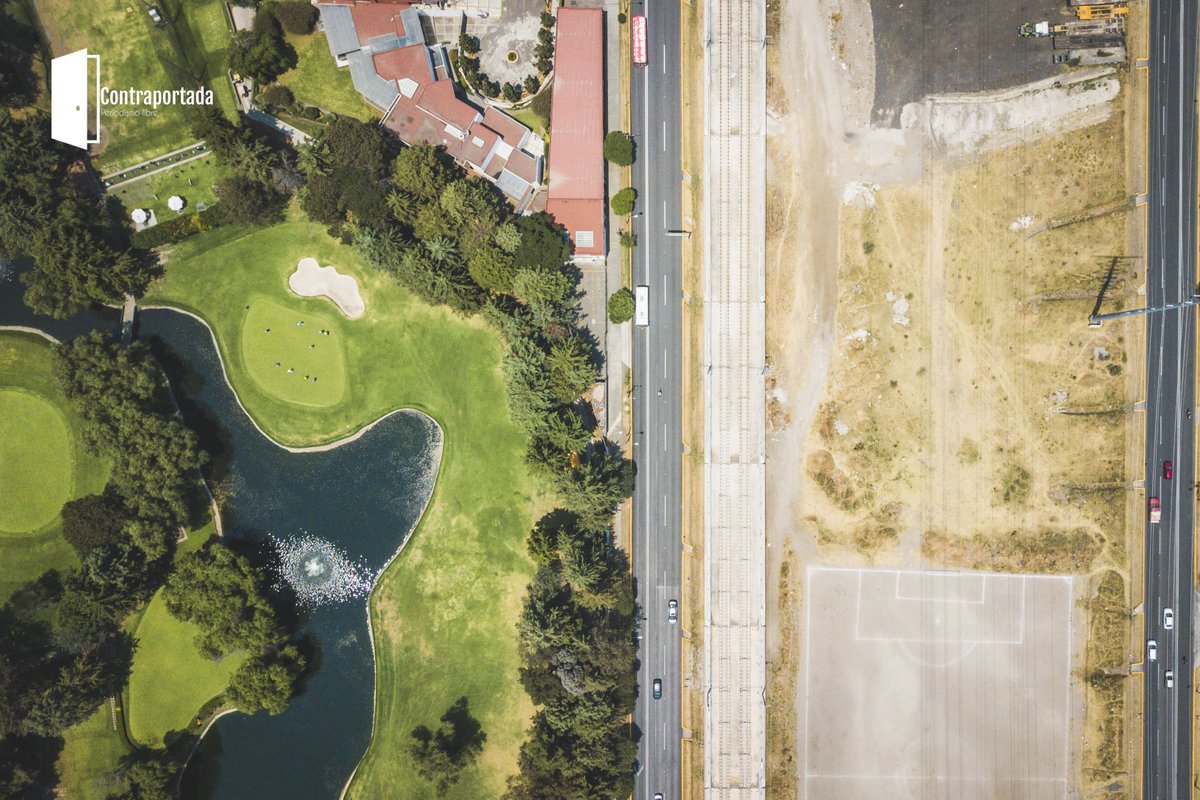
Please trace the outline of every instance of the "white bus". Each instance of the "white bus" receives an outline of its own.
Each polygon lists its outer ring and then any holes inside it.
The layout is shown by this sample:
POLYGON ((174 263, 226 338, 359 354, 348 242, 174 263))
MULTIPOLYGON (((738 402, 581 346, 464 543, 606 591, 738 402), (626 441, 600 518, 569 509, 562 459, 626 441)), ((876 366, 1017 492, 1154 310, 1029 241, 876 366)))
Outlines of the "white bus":
POLYGON ((635 324, 638 326, 648 326, 648 285, 638 285, 635 290, 635 324))

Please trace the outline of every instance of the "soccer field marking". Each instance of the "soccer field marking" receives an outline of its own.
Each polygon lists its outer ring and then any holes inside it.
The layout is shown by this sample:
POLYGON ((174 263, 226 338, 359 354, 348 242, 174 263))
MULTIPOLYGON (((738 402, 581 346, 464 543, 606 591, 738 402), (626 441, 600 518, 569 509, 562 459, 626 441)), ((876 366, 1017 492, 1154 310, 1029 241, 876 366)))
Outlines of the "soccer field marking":
MULTIPOLYGON (((986 782, 994 783, 998 791, 1019 792, 1026 786, 1030 797, 1065 798, 1069 791, 1071 765, 1071 637, 1073 633, 1074 577, 927 570, 876 570, 858 568, 808 566, 805 605, 804 743, 801 750, 802 797, 816 800, 813 791, 823 791, 819 785, 809 788, 813 781, 883 781, 891 786, 906 785, 919 793, 934 788, 953 797, 953 782, 972 786, 986 782), (809 717, 813 714, 813 663, 820 664, 829 654, 818 653, 816 661, 812 657, 813 647, 833 648, 836 653, 840 636, 823 636, 815 645, 812 608, 819 596, 822 606, 842 602, 844 618, 850 614, 847 595, 854 591, 854 624, 841 627, 843 637, 853 629, 854 641, 893 643, 910 659, 913 655, 909 646, 954 642, 968 649, 947 663, 928 663, 919 657, 915 661, 923 666, 948 670, 971 655, 981 645, 1029 648, 1036 659, 1044 645, 1038 643, 1047 636, 1062 644, 1062 695, 1049 700, 1053 707, 1064 707, 1052 713, 1053 724, 1041 727, 1052 742, 1057 728, 1061 728, 1062 756, 1058 764, 1042 764, 1038 758, 1040 772, 1049 766, 1053 775, 1015 776, 993 774, 959 775, 898 772, 888 775, 865 772, 809 771, 810 763, 825 749, 823 744, 814 751, 809 717), (984 613, 993 602, 1003 604, 994 614, 1019 617, 1015 638, 970 639, 888 636, 862 636, 864 587, 870 591, 868 582, 873 575, 886 582, 876 587, 882 591, 868 599, 867 615, 871 613, 869 601, 887 601, 887 572, 895 576, 891 600, 897 603, 939 603, 947 609, 962 609, 961 613, 984 613), (913 596, 902 586, 900 575, 978 578, 978 592, 968 599, 932 599, 913 596), (1032 641, 1027 638, 1026 614, 1030 613, 1029 594, 1036 586, 1046 612, 1066 612, 1067 637, 1055 635, 1048 628, 1032 641), (853 588, 848 580, 827 582, 813 591, 817 572, 855 572, 853 588), (1066 584, 1065 606, 1056 589, 1050 596, 1045 590, 1060 581, 1066 584), (988 582, 1003 583, 1005 591, 994 586, 988 591, 988 582), (976 607, 978 612, 967 612, 966 609, 976 607)), ((863 796, 879 787, 847 787, 836 791, 838 797, 863 796)), ((979 763, 986 769, 986 749, 977 754, 985 760, 979 763)), ((1029 679, 1021 673, 1011 680, 1026 682, 1029 679)), ((968 664, 957 669, 970 671, 977 668, 968 664)), ((835 794, 834 787, 823 787, 826 794, 835 794)), ((1019 660, 1015 662, 1019 671, 1020 655, 1005 656, 1019 660)), ((1005 692, 1002 683, 992 688, 1005 692)))

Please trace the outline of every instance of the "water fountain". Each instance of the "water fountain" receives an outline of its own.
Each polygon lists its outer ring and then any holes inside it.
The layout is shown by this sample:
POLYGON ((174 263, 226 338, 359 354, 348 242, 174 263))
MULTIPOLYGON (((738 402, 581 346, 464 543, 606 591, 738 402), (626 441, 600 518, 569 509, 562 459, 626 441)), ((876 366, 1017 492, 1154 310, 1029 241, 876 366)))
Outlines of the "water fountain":
POLYGON ((377 576, 360 561, 353 561, 333 543, 302 531, 300 535, 287 538, 271 537, 278 559, 275 569, 278 579, 293 590, 301 604, 310 607, 345 601, 366 596, 377 576))

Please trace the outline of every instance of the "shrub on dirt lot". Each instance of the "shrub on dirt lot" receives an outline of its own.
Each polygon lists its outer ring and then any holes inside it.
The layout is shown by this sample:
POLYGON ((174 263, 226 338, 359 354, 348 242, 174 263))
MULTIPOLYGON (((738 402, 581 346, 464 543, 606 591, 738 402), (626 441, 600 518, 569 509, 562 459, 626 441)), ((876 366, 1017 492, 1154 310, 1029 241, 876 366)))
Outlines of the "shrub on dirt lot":
POLYGON ((634 312, 635 300, 628 288, 622 287, 610 296, 607 303, 607 308, 610 321, 614 324, 621 324, 632 319, 634 312))
POLYGON ((315 6, 303 0, 289 0, 275 5, 273 11, 275 17, 287 33, 301 35, 311 33, 316 23, 319 13, 315 6))
POLYGON ((630 215, 634 209, 636 197, 636 190, 631 187, 626 187, 617 192, 611 199, 610 204, 613 212, 619 215, 630 215))

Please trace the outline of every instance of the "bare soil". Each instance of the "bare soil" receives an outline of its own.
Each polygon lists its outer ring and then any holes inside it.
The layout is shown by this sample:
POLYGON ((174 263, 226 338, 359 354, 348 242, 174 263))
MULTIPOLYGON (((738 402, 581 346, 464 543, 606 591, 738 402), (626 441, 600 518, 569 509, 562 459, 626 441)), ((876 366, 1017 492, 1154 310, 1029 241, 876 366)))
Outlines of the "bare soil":
MULTIPOLYGON (((794 670, 803 640, 791 626, 796 569, 810 565, 944 567, 1023 573, 1067 573, 1129 580, 1130 545, 1127 538, 1132 399, 1139 385, 1141 338, 1127 325, 1088 329, 1087 316, 1110 256, 1141 252, 1131 208, 1135 153, 1126 151, 1126 129, 1141 131, 1141 113, 1129 97, 1130 74, 1119 72, 1112 97, 1090 97, 1071 114, 1058 99, 1029 92, 969 99, 986 110, 972 120, 987 151, 948 147, 923 131, 872 128, 898 121, 901 107, 935 92, 996 90, 1050 75, 1049 50, 1014 35, 1025 19, 1056 19, 1060 3, 1020 2, 983 14, 976 5, 941 9, 949 0, 768 0, 769 80, 767 268, 768 290, 768 701, 770 797, 795 797, 797 784, 780 778, 798 749, 777 699, 790 693, 804 718, 794 670), (968 13, 982 19, 960 28, 940 24, 968 13), (920 40, 933 29, 953 32, 937 42, 920 40), (907 12, 924 20, 913 34, 907 12), (955 60, 976 64, 958 71, 955 60)), ((1128 747, 1124 730, 1128 681, 1084 683, 1094 652, 1078 645, 1075 692, 1088 702, 1086 720, 1073 715, 1073 772, 1083 791, 1098 786, 1128 747)), ((1129 626, 1088 614, 1089 639, 1128 657, 1129 626)), ((1111 296, 1114 307, 1139 305, 1142 278, 1136 265, 1119 271, 1111 296)))

